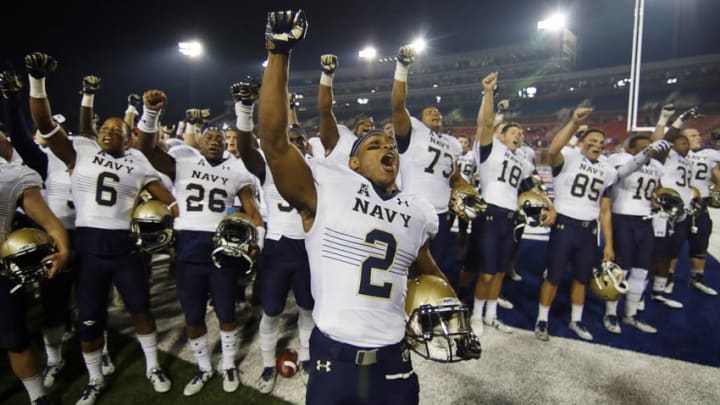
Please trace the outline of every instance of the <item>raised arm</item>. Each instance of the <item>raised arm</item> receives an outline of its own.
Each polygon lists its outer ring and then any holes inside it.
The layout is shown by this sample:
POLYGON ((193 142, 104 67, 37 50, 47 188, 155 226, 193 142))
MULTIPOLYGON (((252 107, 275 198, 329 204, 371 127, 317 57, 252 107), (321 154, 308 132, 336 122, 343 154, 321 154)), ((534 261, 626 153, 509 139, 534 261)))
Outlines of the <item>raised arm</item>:
POLYGON ((4 108, 4 117, 6 125, 6 133, 12 140, 12 145, 23 160, 26 165, 39 173, 41 177, 44 181, 47 176, 48 157, 33 140, 33 133, 31 126, 20 105, 20 101, 19 92, 22 87, 22 83, 18 75, 12 71, 7 70, 0 73, 0 89, 2 92, 4 108))
POLYGON ((580 107, 575 110, 569 122, 554 136, 548 151, 551 167, 555 168, 561 166, 564 162, 562 153, 562 149, 570 140, 575 133, 581 123, 585 121, 592 111, 591 108, 580 107))
POLYGON ((252 146, 253 130, 254 126, 253 119, 254 104, 258 100, 261 83, 251 76, 247 76, 243 81, 236 83, 231 86, 231 92, 232 96, 235 101, 236 123, 236 127, 238 131, 237 144, 238 152, 248 170, 260 179, 263 184, 265 177, 265 162, 259 152, 252 146))
POLYGON ((170 156, 158 145, 159 127, 159 117, 162 111, 167 105, 167 96, 160 90, 152 89, 146 91, 143 95, 143 114, 138 122, 135 134, 134 147, 141 151, 148 159, 155 169, 167 175, 174 181, 176 169, 175 160, 170 156))
POLYGON ((332 151, 338 142, 339 137, 339 133, 336 119, 333 112, 333 101, 334 97, 332 84, 335 72, 339 65, 337 56, 331 54, 321 55, 321 64, 322 70, 318 94, 319 130, 319 136, 325 150, 326 155, 332 151))
POLYGON ((79 135, 93 139, 97 138, 97 130, 93 124, 94 112, 94 98, 95 94, 100 87, 101 80, 99 77, 92 75, 88 75, 83 78, 82 85, 82 96, 80 112, 79 126, 78 131, 79 135))
POLYGON ((408 67, 414 60, 414 49, 410 46, 404 46, 399 49, 392 88, 391 101, 392 121, 396 137, 406 137, 410 135, 411 127, 410 113, 407 109, 407 85, 408 67))
POLYGON ((475 142, 480 142, 480 146, 486 146, 492 144, 493 138, 494 114, 494 92, 497 85, 498 76, 497 72, 492 72, 482 79, 483 95, 481 105, 479 109, 477 120, 477 126, 475 138, 475 142))
POLYGON ((139 111, 142 107, 142 100, 140 96, 134 93, 130 93, 127 98, 128 105, 126 110, 124 114, 124 120, 129 127, 134 130, 136 125, 136 118, 139 114, 139 111))
POLYGON ((186 122, 185 131, 183 135, 183 140, 185 144, 194 148, 198 148, 197 138, 199 135, 198 126, 201 119, 201 110, 196 108, 186 109, 186 122))
POLYGON ((290 145, 287 130, 287 111, 288 105, 287 94, 289 55, 291 48, 306 35, 307 26, 304 11, 275 12, 269 13, 266 31, 266 46, 268 50, 268 63, 263 76, 259 102, 259 131, 262 147, 279 192, 291 205, 298 209, 304 221, 305 227, 308 230, 313 223, 317 204, 317 193, 311 171, 298 149, 290 145))
POLYGON ((619 178, 623 178, 631 174, 643 166, 648 161, 652 158, 659 155, 662 156, 668 152, 672 146, 669 142, 661 139, 654 142, 635 155, 627 162, 623 165, 617 168, 618 176, 619 178))
POLYGON ((46 74, 55 71, 57 67, 57 61, 49 55, 39 52, 35 52, 25 56, 26 67, 29 74, 30 100, 30 109, 32 119, 40 133, 40 136, 44 138, 53 153, 65 163, 70 171, 74 168, 76 157, 76 153, 70 140, 62 127, 53 120, 50 105, 45 88, 45 78, 46 74))

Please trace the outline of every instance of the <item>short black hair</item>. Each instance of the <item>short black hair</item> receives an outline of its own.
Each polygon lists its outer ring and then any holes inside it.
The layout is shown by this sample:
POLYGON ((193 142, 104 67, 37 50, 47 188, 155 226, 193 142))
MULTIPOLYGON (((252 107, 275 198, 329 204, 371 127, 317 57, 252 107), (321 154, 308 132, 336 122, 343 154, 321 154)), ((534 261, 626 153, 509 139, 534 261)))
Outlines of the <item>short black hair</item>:
POLYGON ((504 135, 510 128, 514 127, 517 128, 522 131, 522 128, 519 123, 513 122, 505 122, 505 124, 502 129, 500 133, 504 135))
POLYGON ((581 133, 577 140, 581 141, 583 140, 591 133, 599 133, 604 137, 602 138, 607 139, 607 136, 604 131, 598 128, 588 128, 588 129, 581 133))
POLYGON ((629 138, 628 143, 628 148, 635 148, 638 142, 642 140, 652 141, 651 140, 651 138, 647 135, 642 134, 638 134, 629 138))

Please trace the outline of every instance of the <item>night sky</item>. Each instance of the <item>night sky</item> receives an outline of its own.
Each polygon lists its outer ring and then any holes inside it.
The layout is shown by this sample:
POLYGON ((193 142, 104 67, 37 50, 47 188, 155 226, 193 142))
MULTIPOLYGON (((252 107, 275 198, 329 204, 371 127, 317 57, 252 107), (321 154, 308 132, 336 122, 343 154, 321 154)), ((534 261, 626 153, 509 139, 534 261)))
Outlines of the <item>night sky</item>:
MULTIPOLYGON (((570 28, 580 40, 579 69, 628 64, 630 57, 634 0, 483 1, 479 0, 393 1, 208 1, 140 2, 95 1, 57 2, 48 6, 32 1, 24 1, 22 6, 3 5, 3 23, 0 27, 0 62, 24 71, 22 57, 29 52, 39 50, 52 54, 61 62, 58 72, 49 77, 47 86, 54 112, 61 112, 75 123, 80 98, 77 94, 82 76, 92 73, 103 78, 103 87, 96 97, 96 110, 102 117, 123 114, 127 94, 153 88, 165 89, 170 99, 168 116, 178 120, 186 107, 212 107, 215 113, 220 112, 230 84, 249 74, 260 75, 265 54, 263 39, 266 12, 271 9, 305 8, 310 24, 309 37, 293 52, 292 69, 317 69, 320 54, 329 52, 339 54, 341 67, 357 62, 357 50, 368 44, 374 45, 381 56, 392 56, 400 46, 423 34, 428 41, 429 49, 425 57, 460 51, 477 50, 528 41, 536 31, 536 22, 558 9, 568 13, 570 28), (177 41, 193 38, 201 40, 205 46, 205 57, 192 62, 177 52, 177 41)), ((716 20, 720 12, 720 0, 646 0, 644 61, 720 52, 720 43, 716 20)))

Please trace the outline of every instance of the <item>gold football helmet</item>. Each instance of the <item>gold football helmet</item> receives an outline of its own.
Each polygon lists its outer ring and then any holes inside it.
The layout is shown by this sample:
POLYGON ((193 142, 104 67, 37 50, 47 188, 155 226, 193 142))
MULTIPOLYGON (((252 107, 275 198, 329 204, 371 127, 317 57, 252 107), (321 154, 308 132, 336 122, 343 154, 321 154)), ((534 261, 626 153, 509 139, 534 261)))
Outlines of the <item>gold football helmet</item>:
POLYGON ((708 203, 708 206, 715 208, 720 208, 720 187, 714 186, 716 185, 711 185, 709 191, 710 191, 708 203))
POLYGON ((527 224, 534 227, 539 226, 543 219, 543 211, 548 208, 544 198, 536 192, 531 190, 521 193, 518 198, 518 214, 520 219, 527 224))
POLYGON ((422 275, 408 280, 408 285, 405 306, 405 311, 407 319, 406 328, 406 341, 411 349, 424 358, 440 362, 453 362, 480 358, 481 352, 480 342, 472 330, 469 321, 470 311, 457 297, 452 288, 442 279, 436 276, 428 275, 422 275))
POLYGON ((485 202, 474 187, 467 185, 462 185, 453 189, 452 188, 449 209, 461 219, 465 221, 471 221, 477 217, 478 213, 486 211, 487 206, 485 202))
POLYGON ((212 260, 217 269, 222 267, 221 260, 221 256, 238 258, 242 257, 250 264, 248 272, 252 271, 252 265, 255 261, 250 255, 250 249, 253 244, 257 244, 257 232, 252 220, 247 214, 237 211, 225 216, 221 221, 217 228, 213 239, 214 249, 212 253, 212 260))
POLYGON ((616 264, 610 261, 603 261, 600 270, 593 268, 593 274, 590 283, 591 291, 598 297, 607 301, 616 301, 622 295, 626 294, 628 290, 628 286, 622 269, 616 264))
POLYGON ((23 285, 35 283, 45 278, 52 264, 41 261, 47 256, 57 251, 53 242, 45 231, 33 228, 22 228, 10 233, 0 246, 0 272, 17 284, 11 290, 11 294, 23 285))
POLYGON ((174 241, 174 234, 173 225, 174 219, 171 212, 165 204, 157 200, 147 200, 137 205, 134 210, 131 222, 131 229, 137 239, 138 246, 144 251, 150 253, 160 252, 170 247, 174 241))
POLYGON ((694 186, 690 186, 691 192, 691 202, 690 206, 691 208, 687 211, 688 215, 693 216, 697 215, 701 211, 703 202, 702 199, 701 194, 698 188, 694 186))
POLYGON ((684 215, 684 203, 679 193, 674 189, 663 187, 659 187, 655 189, 651 203, 652 211, 659 214, 661 216, 673 220, 684 215))

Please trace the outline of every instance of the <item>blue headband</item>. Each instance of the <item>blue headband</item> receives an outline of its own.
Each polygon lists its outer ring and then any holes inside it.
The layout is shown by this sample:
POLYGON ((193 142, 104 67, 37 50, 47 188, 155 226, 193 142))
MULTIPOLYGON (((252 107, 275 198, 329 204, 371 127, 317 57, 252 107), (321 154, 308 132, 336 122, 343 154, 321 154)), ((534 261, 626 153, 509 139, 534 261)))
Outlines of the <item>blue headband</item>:
POLYGON ((370 130, 366 132, 355 140, 352 146, 349 157, 355 156, 358 152, 361 145, 370 137, 377 134, 386 135, 383 130, 373 129, 375 130, 370 130))

